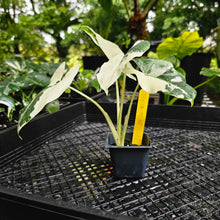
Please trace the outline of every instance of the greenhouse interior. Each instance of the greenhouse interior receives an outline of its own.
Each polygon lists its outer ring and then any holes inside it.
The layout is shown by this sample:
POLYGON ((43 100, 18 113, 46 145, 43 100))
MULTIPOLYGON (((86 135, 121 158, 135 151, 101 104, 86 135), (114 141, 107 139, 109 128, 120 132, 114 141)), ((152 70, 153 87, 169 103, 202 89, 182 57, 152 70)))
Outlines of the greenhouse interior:
POLYGON ((168 219, 189 220, 196 219, 207 220, 220 218, 220 4, 219 0, 44 0, 2 0, 0 6, 0 220, 71 219, 168 219))

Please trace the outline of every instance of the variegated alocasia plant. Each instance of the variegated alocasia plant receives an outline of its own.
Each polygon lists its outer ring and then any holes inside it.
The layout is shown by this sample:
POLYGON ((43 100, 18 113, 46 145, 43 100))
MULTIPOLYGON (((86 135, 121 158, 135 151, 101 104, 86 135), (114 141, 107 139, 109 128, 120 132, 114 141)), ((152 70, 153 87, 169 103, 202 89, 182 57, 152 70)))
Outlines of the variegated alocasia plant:
POLYGON ((182 74, 175 70, 171 63, 163 60, 139 58, 150 48, 150 43, 147 41, 138 41, 130 48, 125 55, 117 45, 103 38, 86 25, 83 29, 92 39, 96 45, 100 47, 104 53, 108 58, 110 60, 102 65, 97 75, 97 78, 101 88, 108 94, 109 87, 115 83, 117 103, 117 126, 115 127, 111 119, 105 110, 97 102, 78 90, 70 86, 71 82, 77 73, 79 67, 74 67, 67 72, 64 69, 64 63, 59 67, 52 77, 50 85, 40 93, 38 95, 27 107, 21 116, 18 125, 18 134, 22 127, 38 113, 48 102, 58 98, 65 89, 69 88, 86 98, 96 105, 103 114, 113 135, 116 145, 123 146, 131 110, 134 98, 139 86, 149 93, 155 93, 159 91, 169 94, 176 97, 190 101, 192 105, 197 92, 185 82, 185 79, 182 74), (126 78, 127 76, 138 81, 137 85, 133 93, 127 113, 124 121, 124 125, 122 127, 122 118, 126 78), (118 81, 121 74, 123 79, 121 95, 119 93, 119 86, 118 81), (133 60, 139 68, 139 70, 135 69, 130 62, 133 60))

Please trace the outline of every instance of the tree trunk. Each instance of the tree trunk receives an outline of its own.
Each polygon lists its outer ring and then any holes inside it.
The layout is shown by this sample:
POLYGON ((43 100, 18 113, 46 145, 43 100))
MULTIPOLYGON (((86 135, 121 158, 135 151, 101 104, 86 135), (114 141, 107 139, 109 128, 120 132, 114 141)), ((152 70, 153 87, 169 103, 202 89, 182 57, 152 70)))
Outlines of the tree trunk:
POLYGON ((149 12, 157 2, 159 0, 149 0, 145 6, 142 12, 140 12, 139 0, 134 0, 134 12, 133 16, 129 19, 129 32, 131 35, 132 40, 134 41, 142 39, 143 40, 149 40, 149 34, 147 30, 146 18, 147 18, 149 12))
POLYGON ((58 55, 60 58, 61 59, 65 59, 67 57, 68 53, 68 47, 66 47, 61 44, 62 39, 59 34, 58 36, 54 37, 56 40, 56 46, 58 54, 58 55))
POLYGON ((133 41, 140 40, 140 39, 145 40, 149 40, 149 34, 146 27, 146 19, 141 17, 140 14, 139 15, 133 16, 130 18, 129 23, 129 32, 133 41))

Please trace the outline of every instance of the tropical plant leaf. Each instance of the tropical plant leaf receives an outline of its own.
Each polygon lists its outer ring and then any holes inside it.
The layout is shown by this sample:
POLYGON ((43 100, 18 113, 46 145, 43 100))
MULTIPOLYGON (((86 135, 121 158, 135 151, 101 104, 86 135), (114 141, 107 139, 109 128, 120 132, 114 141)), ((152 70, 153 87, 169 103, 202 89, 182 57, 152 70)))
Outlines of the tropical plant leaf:
POLYGON ((99 73, 97 74, 97 78, 101 88, 106 92, 106 95, 108 93, 108 89, 111 85, 115 83, 118 78, 120 77, 121 73, 127 74, 126 69, 128 69, 124 67, 128 66, 132 67, 130 63, 128 62, 131 61, 134 57, 138 57, 141 56, 149 49, 150 45, 148 41, 138 41, 132 46, 128 52, 124 55, 119 54, 109 59, 109 61, 103 64, 100 69, 99 73))
MULTIPOLYGON (((101 88, 105 91, 106 94, 108 94, 108 88, 120 77, 121 73, 127 74, 126 71, 127 67, 125 69, 125 65, 131 68, 132 68, 132 65, 128 62, 130 61, 135 57, 139 57, 143 55, 149 48, 151 44, 147 41, 137 41, 129 50, 125 55, 117 45, 103 38, 98 34, 90 28, 84 25, 83 29, 92 39, 97 46, 99 46, 105 54, 108 57, 109 61, 104 63, 101 67, 100 70, 97 75, 97 78, 101 88)), ((135 78, 130 74, 128 74, 129 77, 135 80, 135 78)))
POLYGON ((198 32, 197 31, 193 32, 185 31, 180 37, 176 38, 172 38, 170 37, 168 38, 157 47, 157 54, 160 60, 161 59, 171 56, 175 56, 180 59, 188 55, 190 56, 191 55, 199 49, 203 44, 203 38, 199 36, 198 32))
POLYGON ((101 88, 105 91, 106 94, 108 94, 108 88, 118 79, 122 72, 122 67, 120 64, 123 58, 124 57, 119 54, 116 56, 112 57, 109 61, 104 63, 101 67, 99 73, 97 74, 97 78, 101 88))
POLYGON ((69 87, 72 82, 74 78, 78 72, 80 65, 73 67, 66 73, 66 71, 64 68, 66 63, 62 63, 52 77, 49 86, 42 90, 23 111, 20 116, 17 128, 18 135, 23 126, 24 126, 33 118, 49 103, 61 96, 64 91, 69 87))
POLYGON ((204 70, 200 71, 200 74, 208 77, 216 76, 220 77, 220 69, 202 69, 204 70))
POLYGON ((57 83, 57 82, 61 80, 66 70, 65 69, 65 62, 63 62, 56 70, 52 76, 50 80, 50 84, 48 85, 53 85, 57 83))
POLYGON ((37 85, 43 87, 44 87, 48 86, 50 82, 50 78, 47 76, 43 74, 33 73, 31 73, 27 75, 26 79, 28 79, 33 85, 37 85))
POLYGON ((83 28, 82 28, 91 38, 94 42, 104 53, 107 57, 109 59, 115 56, 119 55, 123 56, 124 54, 117 44, 114 43, 103 38, 89 27, 87 26, 83 26, 83 28))
POLYGON ((2 104, 6 106, 7 106, 8 110, 7 113, 7 117, 11 116, 10 115, 10 113, 14 108, 15 110, 15 103, 14 99, 9 96, 4 95, 0 95, 0 104, 2 104))
POLYGON ((140 40, 136 42, 128 51, 124 56, 122 62, 124 64, 126 64, 134 58, 137 57, 141 57, 150 47, 150 43, 148 41, 140 40))
POLYGON ((46 108, 49 113, 53 113, 59 110, 60 108, 59 100, 55 99, 57 100, 55 100, 51 102, 46 105, 46 108))
POLYGON ((142 72, 132 69, 128 70, 131 72, 133 71, 136 75, 138 79, 138 81, 141 87, 146 91, 150 93, 155 93, 159 91, 163 92, 170 95, 174 96, 178 98, 183 99, 190 101, 193 106, 193 101, 196 95, 196 91, 190 86, 186 83, 185 78, 182 74, 175 70, 175 69, 171 63, 163 60, 135 58, 134 60, 142 72))

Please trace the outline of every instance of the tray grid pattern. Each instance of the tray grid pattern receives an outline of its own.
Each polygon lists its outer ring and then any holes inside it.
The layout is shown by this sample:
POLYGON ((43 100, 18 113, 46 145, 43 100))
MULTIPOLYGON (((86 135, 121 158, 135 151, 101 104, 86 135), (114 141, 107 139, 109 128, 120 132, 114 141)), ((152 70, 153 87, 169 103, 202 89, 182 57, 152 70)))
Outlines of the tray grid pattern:
MULTIPOLYGON (((30 194, 37 194, 47 198, 64 201, 70 204, 94 208, 136 217, 143 219, 149 218, 156 219, 214 219, 220 217, 220 139, 220 132, 183 129, 176 129, 156 127, 146 127, 145 129, 152 141, 153 148, 150 152, 149 160, 144 179, 135 180, 129 179, 114 179, 109 153, 104 147, 105 140, 108 128, 104 123, 92 123, 84 122, 79 124, 73 123, 64 131, 58 132, 51 138, 42 142, 33 150, 23 154, 13 162, 2 167, 0 171, 0 185, 30 194)), ((132 130, 133 126, 128 128, 132 130)))

